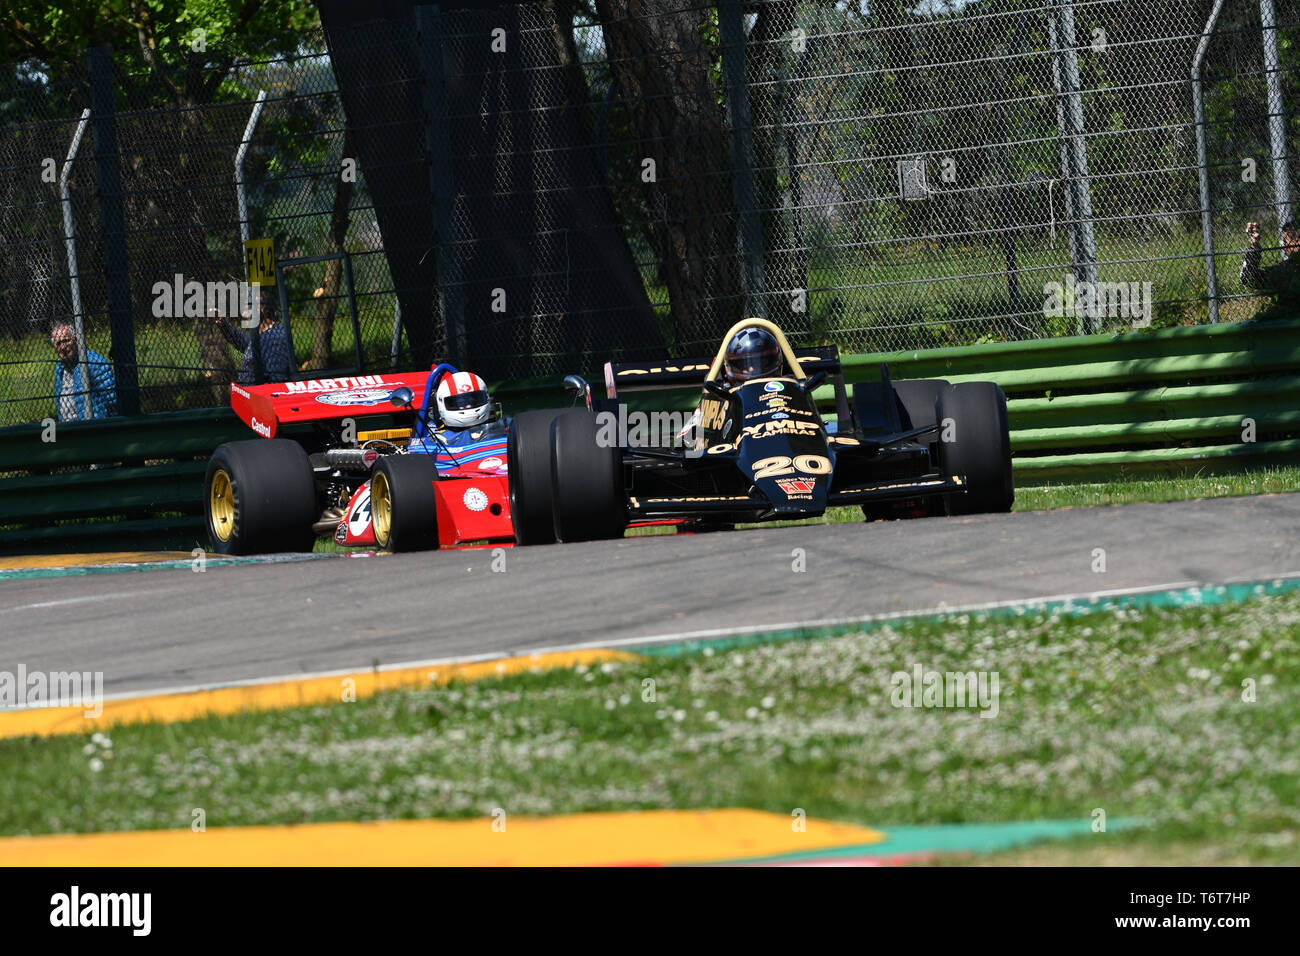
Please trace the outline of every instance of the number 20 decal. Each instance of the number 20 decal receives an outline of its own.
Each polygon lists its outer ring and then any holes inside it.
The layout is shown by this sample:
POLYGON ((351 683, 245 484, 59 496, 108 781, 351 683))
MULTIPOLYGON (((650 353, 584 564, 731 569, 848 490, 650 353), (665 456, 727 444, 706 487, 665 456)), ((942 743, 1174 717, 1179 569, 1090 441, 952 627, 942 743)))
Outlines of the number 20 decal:
POLYGON ((828 457, 817 455, 803 455, 792 459, 786 456, 775 456, 762 459, 753 463, 755 480, 769 478, 790 474, 796 471, 807 474, 818 475, 828 474, 832 469, 828 457))

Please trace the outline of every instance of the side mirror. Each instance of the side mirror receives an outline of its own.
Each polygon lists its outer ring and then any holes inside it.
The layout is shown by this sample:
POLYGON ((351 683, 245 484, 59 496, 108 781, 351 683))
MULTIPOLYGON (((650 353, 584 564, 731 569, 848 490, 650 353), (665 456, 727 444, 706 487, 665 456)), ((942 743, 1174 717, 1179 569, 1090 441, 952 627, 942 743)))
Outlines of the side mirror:
POLYGON ((828 376, 828 372, 824 369, 815 373, 804 381, 802 388, 805 393, 810 392, 824 382, 828 376))
POLYGON ((704 389, 716 397, 726 400, 730 398, 730 389, 726 386, 716 380, 708 379, 704 382, 704 389))
POLYGON ((399 387, 392 392, 389 399, 390 403, 398 407, 409 407, 413 399, 413 391, 408 387, 399 387))
POLYGON ((563 387, 574 392, 574 404, 576 405, 580 399, 584 401, 589 408, 591 404, 591 392, 590 385, 581 376, 575 375, 568 375, 563 381, 563 387))

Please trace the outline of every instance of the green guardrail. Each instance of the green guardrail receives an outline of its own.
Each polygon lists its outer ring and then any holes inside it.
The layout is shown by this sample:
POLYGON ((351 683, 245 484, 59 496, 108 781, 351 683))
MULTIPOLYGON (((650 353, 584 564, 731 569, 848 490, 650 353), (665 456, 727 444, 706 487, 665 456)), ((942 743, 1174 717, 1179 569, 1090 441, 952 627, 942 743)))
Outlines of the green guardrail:
MULTIPOLYGON (((1017 485, 1107 480, 1126 475, 1169 475, 1225 472, 1300 461, 1300 337, 1300 323, 1273 321, 1131 332, 906 352, 844 355, 846 381, 876 380, 880 363, 887 363, 894 379, 943 378, 953 382, 993 380, 1006 391, 1017 485)), ((830 401, 830 388, 824 386, 815 393, 819 401, 830 401)))
POLYGON ((202 509, 202 487, 208 456, 222 442, 252 437, 251 431, 227 408, 57 424, 52 433, 41 423, 0 429, 0 554, 130 550, 189 550, 206 539, 202 509))
MULTIPOLYGON (((841 356, 847 382, 876 381, 881 363, 888 363, 894 379, 944 378, 950 381, 994 380, 1007 392, 1014 466, 1018 485, 1106 480, 1120 476, 1227 472, 1300 460, 1300 323, 1271 321, 936 349, 841 356), (1248 419, 1256 441, 1246 441, 1248 419)), ((253 437, 228 408, 59 425, 52 443, 39 423, 0 429, 0 554, 131 549, 188 550, 203 541, 202 482, 208 456, 222 442, 253 437)), ((508 414, 528 408, 567 405, 572 398, 555 383, 526 382, 497 389, 508 414)), ((686 393, 658 392, 630 395, 634 408, 688 408, 696 398, 686 393)), ((819 402, 832 400, 829 386, 816 391, 819 402)))
MULTIPOLYGON (((842 362, 850 380, 855 369, 869 370, 883 361, 889 362, 892 374, 899 378, 941 378, 1056 369, 1069 366, 1175 359, 1199 358, 1208 354, 1239 353, 1260 357, 1279 350, 1300 348, 1300 324, 1280 321, 1227 324, 1044 339, 935 349, 919 352, 910 350, 843 356, 842 362)), ((1153 366, 1157 371, 1171 366, 1153 366)), ((1143 365, 1133 367, 1141 372, 1143 365)))

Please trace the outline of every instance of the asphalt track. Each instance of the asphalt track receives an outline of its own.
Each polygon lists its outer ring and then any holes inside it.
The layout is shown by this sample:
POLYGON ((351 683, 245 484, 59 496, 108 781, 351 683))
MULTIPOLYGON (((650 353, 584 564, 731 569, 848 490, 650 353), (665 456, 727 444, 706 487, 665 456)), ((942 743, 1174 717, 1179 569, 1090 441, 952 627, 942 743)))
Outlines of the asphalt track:
POLYGON ((761 629, 770 625, 989 602, 1157 586, 1186 587, 1300 573, 1300 493, 944 519, 763 529, 704 535, 672 535, 506 550, 503 572, 492 571, 492 551, 470 550, 249 565, 171 568, 146 572, 0 580, 0 671, 103 671, 109 695, 454 657, 633 639, 714 629, 761 629), (1093 571, 1098 547, 1105 550, 1105 573, 1093 571))

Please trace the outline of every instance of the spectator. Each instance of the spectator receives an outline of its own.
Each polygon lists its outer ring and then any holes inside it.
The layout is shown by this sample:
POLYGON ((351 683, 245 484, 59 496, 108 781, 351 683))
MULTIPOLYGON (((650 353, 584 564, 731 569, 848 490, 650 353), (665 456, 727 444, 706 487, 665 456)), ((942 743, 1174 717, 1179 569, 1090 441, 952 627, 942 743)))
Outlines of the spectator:
MULTIPOLYGON (((261 342, 261 355, 265 376, 263 382, 282 382, 292 380, 295 374, 294 354, 285 327, 277 322, 271 311, 271 297, 268 290, 260 290, 259 307, 260 323, 257 331, 261 342)), ((256 368, 253 356, 253 337, 251 333, 233 328, 224 317, 216 317, 213 322, 220 333, 230 345, 243 351, 242 363, 236 373, 235 381, 240 384, 255 384, 256 368)))
POLYGON ((81 346, 72 327, 65 324, 54 327, 51 337, 57 356, 55 371, 55 388, 57 417, 59 421, 74 421, 109 417, 117 414, 117 400, 115 379, 111 364, 104 356, 90 349, 86 350, 86 372, 89 378, 88 384, 82 384, 81 346))
POLYGON ((1276 265, 1261 268, 1260 228, 1258 222, 1248 222, 1246 229, 1249 247, 1241 268, 1240 278, 1243 286, 1261 293, 1276 297, 1278 306, 1293 308, 1300 305, 1300 225, 1294 219, 1282 226, 1284 259, 1276 265))

